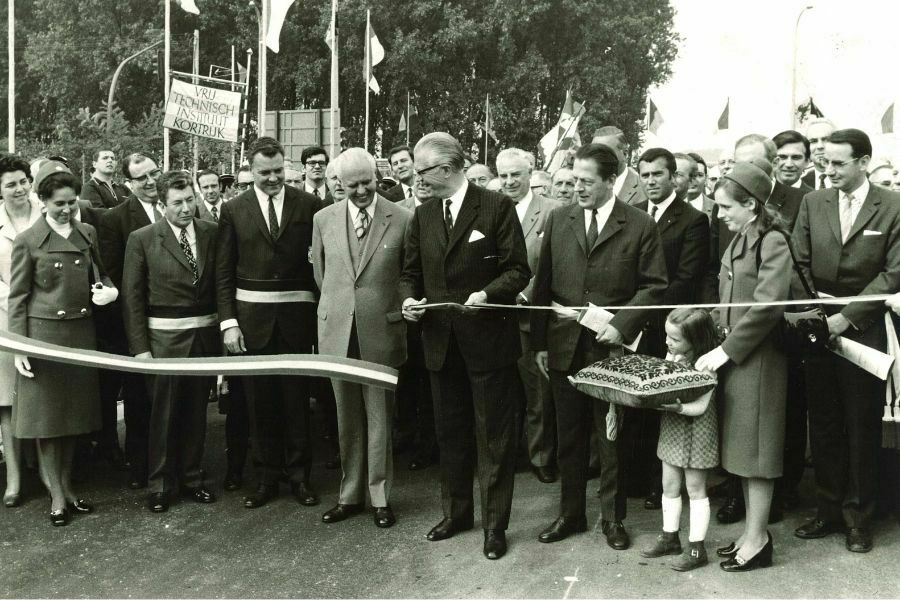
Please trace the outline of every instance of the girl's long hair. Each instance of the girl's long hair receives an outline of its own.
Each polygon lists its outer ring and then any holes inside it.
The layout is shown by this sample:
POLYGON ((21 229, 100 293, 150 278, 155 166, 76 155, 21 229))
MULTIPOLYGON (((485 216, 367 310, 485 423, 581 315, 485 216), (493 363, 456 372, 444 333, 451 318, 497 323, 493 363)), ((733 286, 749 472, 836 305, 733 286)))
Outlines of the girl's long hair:
POLYGON ((717 347, 719 343, 719 336, 715 324, 709 311, 703 308, 681 308, 671 311, 666 320, 679 328, 685 340, 693 350, 695 360, 717 347))

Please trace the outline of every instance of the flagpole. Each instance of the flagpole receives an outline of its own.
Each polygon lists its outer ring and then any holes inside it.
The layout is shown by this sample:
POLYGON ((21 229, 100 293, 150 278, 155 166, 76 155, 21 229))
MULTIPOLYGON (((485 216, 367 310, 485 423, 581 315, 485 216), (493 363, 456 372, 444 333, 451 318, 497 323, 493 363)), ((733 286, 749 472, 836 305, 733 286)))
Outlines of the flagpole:
POLYGON ((369 94, 369 84, 371 77, 371 58, 370 54, 371 38, 370 10, 367 10, 367 20, 364 44, 365 44, 365 118, 364 127, 365 125, 364 139, 364 149, 368 152, 369 118, 370 103, 369 94))
POLYGON ((245 151, 245 146, 249 124, 249 91, 251 78, 253 49, 248 47, 247 54, 247 84, 244 89, 245 93, 243 100, 243 129, 241 137, 239 160, 239 166, 243 166, 245 151))
MULTIPOLYGON (((170 93, 171 49, 170 35, 171 7, 171 0, 165 0, 164 15, 164 106, 168 99, 170 93)), ((170 160, 170 129, 163 127, 163 170, 168 172, 170 160)))
POLYGON ((406 119, 406 145, 409 146, 410 140, 411 117, 410 112, 410 94, 408 89, 407 92, 406 119))
POLYGON ((569 132, 574 124, 577 122, 581 115, 585 112, 586 102, 581 104, 579 111, 573 116, 573 117, 562 137, 559 138, 553 152, 552 152, 550 157, 544 165, 549 166, 559 149, 562 141, 568 137, 569 132))
POLYGON ((267 86, 266 80, 267 76, 267 49, 265 40, 267 35, 269 15, 271 11, 270 0, 261 0, 262 9, 260 17, 259 32, 260 30, 258 65, 258 137, 265 136, 265 119, 267 86))
POLYGON ((487 165, 488 163, 488 154, 489 122, 489 93, 486 94, 485 117, 485 125, 484 129, 485 141, 485 145, 484 164, 487 165))
MULTIPOLYGON (((232 80, 231 92, 235 91, 235 85, 234 87, 236 66, 235 51, 235 47, 232 43, 231 48, 231 82, 232 80)), ((231 142, 230 151, 230 173, 235 174, 235 144, 231 142)))
POLYGON ((331 81, 330 104, 330 150, 333 156, 338 153, 335 152, 336 144, 336 111, 339 100, 339 89, 338 40, 337 7, 338 0, 332 0, 331 15, 333 29, 332 33, 331 64, 331 81))
POLYGON ((15 25, 14 0, 8 0, 8 105, 8 153, 15 153, 15 49, 14 45, 15 37, 15 25))
MULTIPOLYGON (((196 76, 199 75, 199 45, 200 33, 198 29, 195 29, 193 33, 193 69, 192 71, 195 76, 192 81, 193 85, 198 85, 199 81, 196 76)), ((199 136, 192 136, 193 158, 193 165, 192 163, 193 173, 196 175, 199 165, 199 136)))

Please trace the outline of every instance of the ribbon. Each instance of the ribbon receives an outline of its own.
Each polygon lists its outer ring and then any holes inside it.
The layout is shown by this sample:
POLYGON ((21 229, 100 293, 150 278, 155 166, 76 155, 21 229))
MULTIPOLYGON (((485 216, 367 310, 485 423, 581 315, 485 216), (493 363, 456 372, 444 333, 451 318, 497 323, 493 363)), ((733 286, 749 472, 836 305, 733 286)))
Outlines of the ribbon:
POLYGON ((50 361, 89 367, 155 375, 187 375, 202 376, 231 375, 285 375, 326 377, 385 389, 392 392, 397 388, 398 371, 393 368, 361 360, 317 354, 288 354, 257 356, 240 356, 197 358, 136 358, 90 350, 76 349, 47 343, 4 331, 0 331, 0 350, 50 361))

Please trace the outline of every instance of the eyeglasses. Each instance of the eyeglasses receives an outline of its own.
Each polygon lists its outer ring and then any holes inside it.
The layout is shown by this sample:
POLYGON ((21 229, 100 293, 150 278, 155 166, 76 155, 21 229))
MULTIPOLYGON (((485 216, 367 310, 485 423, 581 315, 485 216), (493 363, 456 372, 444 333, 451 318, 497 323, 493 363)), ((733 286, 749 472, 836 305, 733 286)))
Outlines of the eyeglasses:
POLYGON ((444 166, 442 163, 439 163, 420 170, 415 171, 415 175, 420 178, 424 177, 424 175, 430 171, 439 167, 444 166))
POLYGON ((244 182, 242 183, 236 183, 234 184, 234 188, 240 190, 248 190, 251 185, 252 184, 248 182, 244 182))
POLYGON ((131 181, 141 183, 145 183, 149 179, 155 180, 159 178, 162 172, 160 169, 156 169, 139 177, 134 178, 130 178, 131 181))
POLYGON ((834 169, 839 169, 844 167, 848 165, 853 162, 857 161, 862 157, 856 157, 858 158, 853 158, 847 161, 836 161, 825 159, 822 161, 826 168, 830 167, 834 169))
POLYGON ((314 166, 322 167, 326 166, 327 163, 325 161, 317 160, 309 160, 304 163, 304 164, 309 167, 316 167, 314 166))

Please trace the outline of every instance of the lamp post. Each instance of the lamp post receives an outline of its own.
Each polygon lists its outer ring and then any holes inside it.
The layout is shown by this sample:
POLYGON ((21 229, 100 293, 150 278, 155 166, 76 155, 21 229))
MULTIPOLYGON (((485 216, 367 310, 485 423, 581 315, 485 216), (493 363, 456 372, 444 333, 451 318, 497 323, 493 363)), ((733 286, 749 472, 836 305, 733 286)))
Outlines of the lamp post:
POLYGON ((149 51, 163 43, 165 40, 160 40, 124 59, 118 66, 111 81, 107 105, 107 120, 106 129, 108 134, 110 132, 115 91, 116 91, 118 79, 123 69, 128 62, 136 58, 142 54, 149 51))
POLYGON ((811 4, 804 7, 800 12, 797 17, 794 29, 793 42, 793 49, 791 97, 790 118, 789 122, 792 128, 795 123, 795 119, 797 104, 796 105, 797 82, 797 64, 798 42, 798 31, 801 18, 806 11, 815 7, 811 4))

